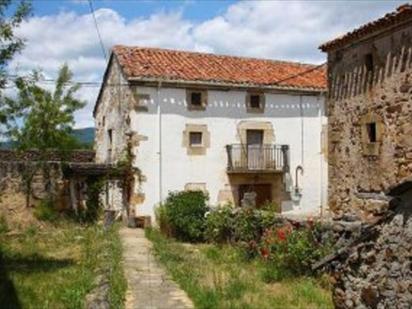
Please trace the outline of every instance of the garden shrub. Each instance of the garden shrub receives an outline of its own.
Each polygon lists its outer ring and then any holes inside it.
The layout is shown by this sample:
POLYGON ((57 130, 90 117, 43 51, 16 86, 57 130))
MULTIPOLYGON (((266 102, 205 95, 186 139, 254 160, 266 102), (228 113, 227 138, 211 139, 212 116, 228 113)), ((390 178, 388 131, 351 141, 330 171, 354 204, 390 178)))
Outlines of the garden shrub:
POLYGON ((269 211, 273 213, 278 213, 278 215, 281 211, 281 207, 277 204, 273 202, 266 201, 261 208, 261 210, 265 210, 269 211))
POLYGON ((245 242, 256 241, 260 239, 261 231, 261 223, 259 211, 249 208, 241 208, 235 214, 233 225, 233 239, 237 242, 245 242))
POLYGON ((267 261, 269 270, 274 273, 270 276, 263 274, 266 280, 273 279, 278 280, 289 274, 294 275, 310 274, 311 270, 311 266, 313 262, 319 259, 327 254, 329 247, 325 244, 319 243, 314 236, 314 229, 310 227, 295 228, 290 225, 266 230, 263 235, 262 240, 258 247, 259 253, 263 260, 267 261))
POLYGON ((49 196, 48 198, 41 200, 39 204, 37 205, 36 206, 33 213, 35 217, 39 220, 44 221, 53 221, 57 219, 59 215, 56 209, 54 204, 54 200, 50 197, 49 196))
POLYGON ((284 219, 279 216, 279 214, 270 210, 266 210, 246 208, 234 208, 232 205, 228 204, 212 209, 207 215, 205 233, 205 239, 212 242, 223 243, 221 242, 244 243, 248 243, 254 241, 259 242, 264 230, 271 227, 281 225, 284 223, 284 219))
POLYGON ((164 214, 162 214, 164 221, 168 223, 173 236, 180 240, 197 242, 198 241, 202 241, 204 238, 205 220, 206 222, 205 214, 208 210, 207 204, 208 196, 201 191, 183 191, 179 192, 170 192, 164 204, 164 214))
POLYGON ((207 213, 206 214, 205 239, 210 242, 221 243, 227 243, 231 242, 233 234, 233 223, 234 219, 233 212, 233 207, 231 204, 227 204, 218 207, 207 213))
POLYGON ((260 234, 261 236, 264 232, 264 231, 270 228, 283 226, 285 223, 285 219, 279 215, 280 214, 269 209, 265 209, 267 210, 261 210, 258 212, 260 223, 260 234))

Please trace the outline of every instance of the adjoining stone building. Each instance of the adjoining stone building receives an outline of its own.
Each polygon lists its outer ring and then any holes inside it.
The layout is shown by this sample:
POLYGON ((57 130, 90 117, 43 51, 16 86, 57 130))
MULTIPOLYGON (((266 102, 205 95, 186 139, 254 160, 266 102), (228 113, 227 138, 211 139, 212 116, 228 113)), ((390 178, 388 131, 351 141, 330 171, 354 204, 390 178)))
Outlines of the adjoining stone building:
POLYGON ((412 5, 403 5, 396 10, 341 37, 322 45, 320 49, 328 53, 328 80, 329 94, 327 99, 329 147, 329 206, 336 216, 353 222, 343 222, 355 237, 346 245, 313 267, 331 265, 334 281, 333 296, 335 308, 412 308, 412 115, 412 5))
POLYGON ((328 54, 328 83, 329 93, 327 101, 328 119, 329 207, 336 213, 354 212, 361 217, 384 212, 387 204, 380 199, 380 195, 412 174, 412 67, 412 10, 411 5, 405 5, 398 8, 396 12, 390 13, 343 36, 322 45, 320 49, 328 54))

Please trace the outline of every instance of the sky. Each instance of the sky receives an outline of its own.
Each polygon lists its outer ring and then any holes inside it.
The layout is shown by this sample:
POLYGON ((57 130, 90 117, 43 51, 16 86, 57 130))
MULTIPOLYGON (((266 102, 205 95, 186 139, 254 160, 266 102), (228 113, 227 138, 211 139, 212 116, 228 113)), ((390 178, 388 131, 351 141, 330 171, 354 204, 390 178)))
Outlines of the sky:
MULTIPOLYGON (((142 0, 92 0, 98 27, 106 53, 110 53, 110 48, 117 44, 151 47, 159 47, 193 51, 200 51, 224 54, 295 61, 319 64, 325 61, 325 55, 317 49, 320 44, 345 33, 367 22, 380 17, 408 1, 259 1, 219 1, 205 0, 201 1, 189 0, 148 1, 142 0)), ((16 34, 27 42, 24 50, 9 63, 10 74, 24 75, 34 69, 41 70, 46 78, 55 78, 58 68, 66 62, 74 73, 74 80, 82 82, 101 82, 106 65, 106 61, 100 44, 88 1, 84 0, 33 0, 33 11, 30 17, 17 29, 16 34)), ((94 126, 92 111, 99 89, 97 85, 82 87, 77 96, 87 102, 86 107, 76 113, 76 128, 94 126)))

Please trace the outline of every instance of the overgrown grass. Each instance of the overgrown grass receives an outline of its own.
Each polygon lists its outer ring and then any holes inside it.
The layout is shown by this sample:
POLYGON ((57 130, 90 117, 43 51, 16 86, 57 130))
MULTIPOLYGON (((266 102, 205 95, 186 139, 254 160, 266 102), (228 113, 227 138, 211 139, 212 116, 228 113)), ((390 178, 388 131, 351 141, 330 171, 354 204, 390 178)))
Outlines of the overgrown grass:
POLYGON ((101 226, 94 225, 86 226, 81 226, 71 222, 62 222, 53 226, 49 225, 41 229, 34 226, 26 229, 23 233, 15 234, 0 233, 0 308, 83 308, 85 296, 94 286, 94 280, 99 270, 107 272, 109 276, 110 288, 110 301, 113 308, 121 308, 126 287, 120 262, 121 256, 121 248, 117 225, 105 232, 101 226))
POLYGON ((240 250, 228 245, 220 246, 208 244, 185 244, 167 239, 156 230, 147 230, 146 235, 154 243, 154 251, 159 260, 166 268, 173 278, 188 294, 198 308, 280 308, 284 309, 291 308, 333 308, 331 297, 327 282, 321 278, 305 277, 288 278, 274 283, 266 283, 265 273, 269 272, 267 264, 257 259, 253 260, 247 260, 240 250))

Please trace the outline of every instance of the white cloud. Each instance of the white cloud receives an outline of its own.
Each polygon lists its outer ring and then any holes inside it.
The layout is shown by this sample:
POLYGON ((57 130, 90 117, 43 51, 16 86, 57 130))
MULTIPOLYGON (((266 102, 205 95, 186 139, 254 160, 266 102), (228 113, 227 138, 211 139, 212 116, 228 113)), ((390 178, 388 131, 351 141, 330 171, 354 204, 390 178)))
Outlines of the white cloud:
MULTIPOLYGON (((184 18, 182 12, 159 12, 145 18, 127 20, 112 9, 104 8, 96 11, 96 16, 104 44, 108 47, 118 44, 163 47, 289 60, 321 63, 325 56, 316 49, 323 42, 333 38, 359 25, 376 18, 393 9, 402 2, 373 2, 369 1, 359 2, 262 1, 237 2, 220 15, 200 23, 194 23, 184 18)), ((73 12, 61 12, 57 14, 39 17, 35 16, 24 22, 18 31, 19 35, 27 40, 26 48, 10 63, 10 70, 14 73, 23 74, 35 68, 42 68, 46 76, 54 78, 57 70, 64 62, 68 63, 74 72, 76 81, 100 81, 105 68, 105 62, 100 47, 93 20, 90 14, 77 14, 73 12)), ((88 101, 86 108, 76 114, 77 127, 81 127, 93 125, 92 111, 98 88, 83 87, 78 96, 88 101)))

